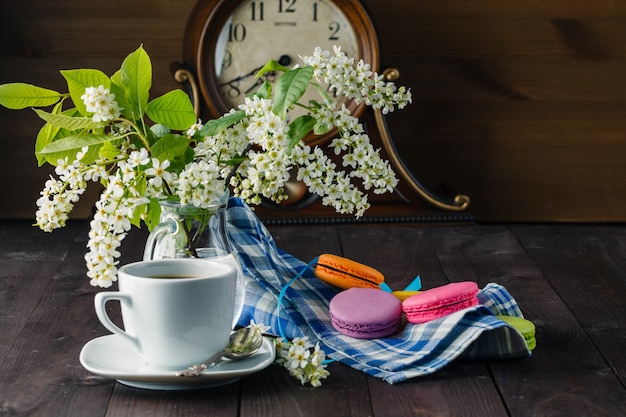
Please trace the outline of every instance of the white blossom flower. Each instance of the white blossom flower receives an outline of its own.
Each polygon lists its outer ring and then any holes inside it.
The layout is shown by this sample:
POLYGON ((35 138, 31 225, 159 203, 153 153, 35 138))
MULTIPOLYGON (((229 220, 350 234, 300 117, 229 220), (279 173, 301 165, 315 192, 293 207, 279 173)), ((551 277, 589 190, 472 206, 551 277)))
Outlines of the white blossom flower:
POLYGON ((329 376, 327 369, 325 353, 320 349, 319 342, 314 346, 309 341, 307 337, 297 337, 290 341, 285 340, 278 338, 274 339, 276 350, 276 358, 275 363, 283 366, 289 370, 290 375, 298 379, 302 385, 309 383, 314 387, 321 387, 321 380, 329 376))
POLYGON ((147 148, 141 148, 140 150, 131 152, 127 160, 127 164, 131 167, 135 168, 135 167, 148 165, 151 161, 147 148))
POLYGON ((122 109, 115 100, 115 95, 112 93, 102 85, 95 87, 87 87, 84 94, 81 97, 86 107, 87 112, 93 113, 92 120, 95 122, 105 122, 113 119, 119 117, 122 109))
POLYGON ((196 133, 198 131, 202 129, 203 127, 203 125, 200 118, 198 121, 190 126, 186 133, 188 137, 193 137, 196 133))
POLYGON ((270 328, 270 326, 265 325, 261 323, 256 324, 255 320, 251 319, 249 324, 248 327, 251 328, 256 328, 260 333, 264 333, 268 331, 270 328))
POLYGON ((167 168, 171 165, 169 160, 160 161, 156 158, 152 158, 152 168, 146 169, 145 174, 150 177, 151 177, 150 182, 153 186, 158 188, 162 186, 164 180, 167 184, 167 182, 171 182, 172 178, 172 174, 167 171, 167 168))

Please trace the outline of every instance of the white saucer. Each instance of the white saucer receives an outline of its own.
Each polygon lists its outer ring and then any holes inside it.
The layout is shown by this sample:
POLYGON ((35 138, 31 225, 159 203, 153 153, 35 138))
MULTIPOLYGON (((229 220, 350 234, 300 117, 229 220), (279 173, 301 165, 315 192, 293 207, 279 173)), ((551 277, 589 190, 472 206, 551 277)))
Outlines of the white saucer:
POLYGON ((262 346, 259 351, 250 357, 239 361, 226 360, 210 367, 197 377, 188 377, 176 376, 174 372, 154 370, 147 368, 144 361, 126 340, 116 335, 107 335, 89 341, 81 350, 79 359, 84 368, 95 374, 114 379, 123 384, 138 388, 162 390, 175 390, 198 389, 223 385, 233 382, 242 377, 259 371, 267 367, 275 360, 275 348, 273 342, 264 337, 262 346))

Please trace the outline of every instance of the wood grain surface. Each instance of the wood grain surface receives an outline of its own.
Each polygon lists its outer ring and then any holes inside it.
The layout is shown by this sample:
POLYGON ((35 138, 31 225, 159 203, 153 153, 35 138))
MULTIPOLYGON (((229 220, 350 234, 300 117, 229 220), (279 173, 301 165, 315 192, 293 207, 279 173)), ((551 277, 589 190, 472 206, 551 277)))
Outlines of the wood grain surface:
MULTIPOLYGON (((306 262, 322 253, 336 253, 378 268, 393 289, 402 288, 419 273, 425 289, 456 281, 475 280, 481 287, 492 281, 504 285, 516 299, 526 317, 537 325, 537 347, 530 358, 509 360, 456 362, 432 375, 392 385, 338 363, 329 364, 330 376, 319 389, 303 386, 284 369, 275 365, 223 387, 191 391, 154 391, 131 388, 88 372, 78 362, 79 351, 87 341, 107 333, 98 321, 93 308, 93 296, 98 290, 89 286, 83 259, 88 226, 85 221, 72 221, 67 228, 49 235, 31 227, 28 221, 0 221, 0 416, 104 416, 193 416, 236 417, 382 416, 571 417, 626 416, 626 364, 622 355, 626 347, 626 314, 622 299, 626 286, 626 230, 623 226, 563 225, 416 226, 408 224, 319 226, 270 226, 270 230, 278 246, 306 262)), ((136 230, 124 241, 122 264, 140 259, 146 233, 136 230)))

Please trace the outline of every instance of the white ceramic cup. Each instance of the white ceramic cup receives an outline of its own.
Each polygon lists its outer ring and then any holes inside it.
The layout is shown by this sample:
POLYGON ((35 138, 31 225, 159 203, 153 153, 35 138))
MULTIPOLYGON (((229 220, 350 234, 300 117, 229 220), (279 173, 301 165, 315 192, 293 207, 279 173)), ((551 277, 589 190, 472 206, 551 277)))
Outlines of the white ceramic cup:
POLYGON ((234 309, 236 278, 236 270, 232 265, 204 259, 185 258, 135 262, 121 267, 118 272, 119 291, 109 291, 97 293, 94 302, 98 318, 107 329, 129 341, 144 360, 148 369, 163 370, 180 370, 203 361, 224 348, 230 335, 234 309), (106 312, 106 303, 110 300, 120 300, 124 330, 113 323, 106 312))

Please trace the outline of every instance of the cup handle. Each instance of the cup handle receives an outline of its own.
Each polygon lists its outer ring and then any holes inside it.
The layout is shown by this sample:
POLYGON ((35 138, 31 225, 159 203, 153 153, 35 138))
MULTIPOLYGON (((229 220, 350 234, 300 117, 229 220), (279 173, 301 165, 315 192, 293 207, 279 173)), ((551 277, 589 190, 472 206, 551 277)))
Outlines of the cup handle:
POLYGON ((157 245, 164 236, 176 233, 178 227, 175 221, 169 219, 164 222, 157 225, 150 234, 147 239, 144 251, 144 255, 143 260, 146 261, 155 259, 155 252, 157 245))
POLYGON ((103 326, 113 333, 122 337, 131 342, 131 343, 139 352, 140 348, 138 339, 130 335, 115 324, 112 321, 106 312, 106 303, 110 300, 116 300, 123 302, 131 303, 131 298, 130 294, 126 294, 118 291, 111 291, 109 292, 100 292, 95 294, 94 300, 94 304, 97 316, 103 326))

